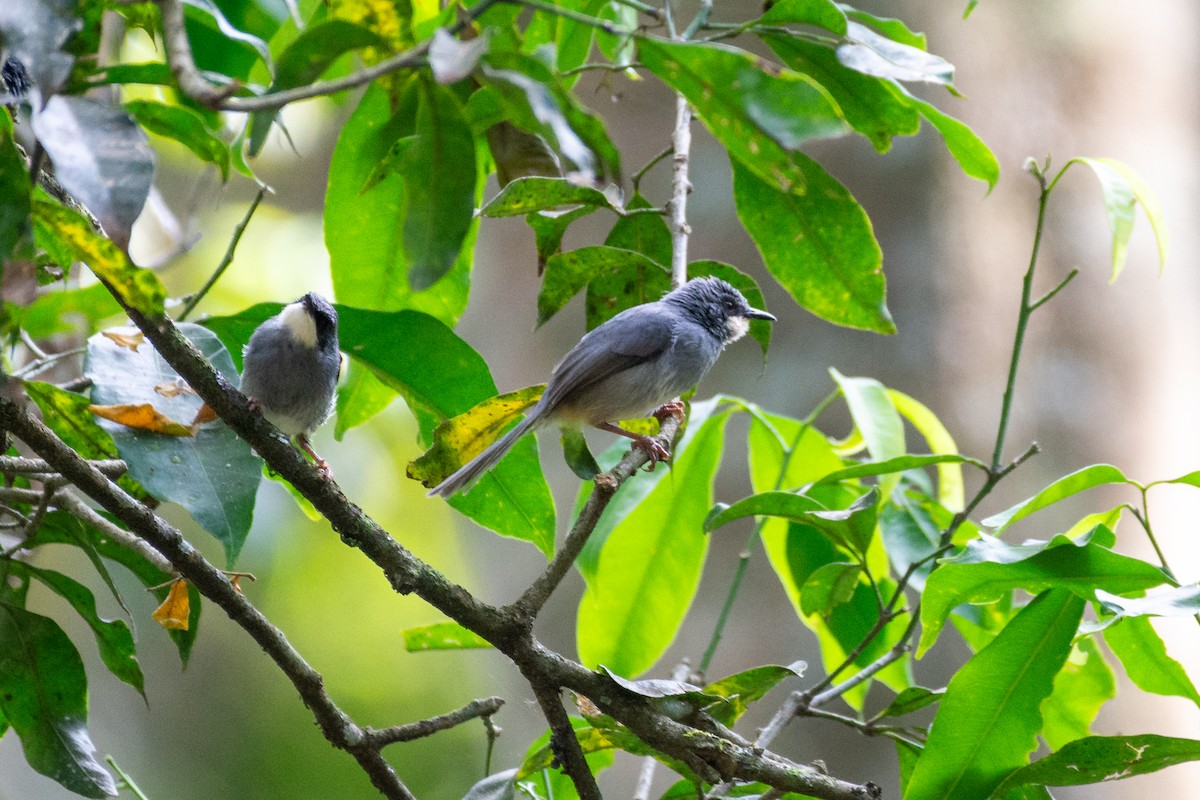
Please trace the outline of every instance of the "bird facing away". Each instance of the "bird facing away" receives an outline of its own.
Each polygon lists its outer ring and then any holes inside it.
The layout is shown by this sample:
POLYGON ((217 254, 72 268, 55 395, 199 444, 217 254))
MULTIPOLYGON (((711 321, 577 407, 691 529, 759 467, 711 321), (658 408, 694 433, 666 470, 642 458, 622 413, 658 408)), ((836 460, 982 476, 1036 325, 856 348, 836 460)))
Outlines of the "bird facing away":
POLYGON ((340 362, 337 312, 326 299, 313 291, 287 306, 277 315, 263 322, 253 333, 243 352, 243 370, 240 387, 253 407, 310 455, 320 470, 329 474, 328 464, 311 448, 308 438, 330 415, 333 409, 340 362))
POLYGON ((752 319, 775 320, 774 315, 752 308, 740 292, 723 280, 708 277, 694 279, 656 301, 629 308, 584 335, 554 368, 543 396, 519 424, 427 493, 447 497, 467 487, 498 462, 522 435, 551 423, 576 425, 586 424, 633 439, 636 446, 648 453, 652 468, 656 462, 670 456, 653 438, 625 431, 614 424, 620 420, 643 416, 648 412, 682 414, 682 405, 667 403, 700 381, 726 345, 744 336, 752 319))

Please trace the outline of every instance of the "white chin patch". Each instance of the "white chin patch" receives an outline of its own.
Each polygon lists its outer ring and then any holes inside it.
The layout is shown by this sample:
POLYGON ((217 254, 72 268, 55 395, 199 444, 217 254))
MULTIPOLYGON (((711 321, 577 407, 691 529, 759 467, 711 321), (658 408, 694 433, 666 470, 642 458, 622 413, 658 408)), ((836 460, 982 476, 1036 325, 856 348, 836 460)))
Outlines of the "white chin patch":
POLYGON ((287 328, 296 341, 308 347, 315 347, 317 339, 315 324, 311 316, 304 307, 302 303, 297 302, 287 305, 279 315, 279 319, 287 328))
POLYGON ((741 338, 748 332, 749 326, 749 319, 740 315, 727 320, 728 333, 726 339, 727 342, 732 342, 741 338))

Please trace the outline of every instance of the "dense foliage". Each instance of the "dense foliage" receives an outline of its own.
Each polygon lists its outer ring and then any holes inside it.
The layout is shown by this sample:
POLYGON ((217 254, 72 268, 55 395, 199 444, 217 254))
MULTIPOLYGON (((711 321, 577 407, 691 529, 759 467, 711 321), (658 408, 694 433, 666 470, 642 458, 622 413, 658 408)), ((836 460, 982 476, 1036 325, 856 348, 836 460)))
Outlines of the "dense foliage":
MULTIPOLYGON (((681 780, 665 797, 780 796, 879 797, 879 787, 796 763, 768 748, 793 718, 817 715, 895 744, 904 798, 1049 798, 1048 788, 1134 776, 1200 757, 1200 741, 1145 734, 1093 736, 1092 725, 1122 669, 1141 691, 1200 701, 1200 695, 1153 629, 1153 616, 1200 614, 1197 587, 1179 584, 1164 557, 1152 564, 1117 550, 1118 535, 1153 537, 1149 490, 1164 482, 1200 487, 1200 472, 1149 482, 1097 464, 1063 477, 1002 514, 978 521, 973 511, 1036 447, 1011 458, 1004 446, 1027 322, 1075 273, 1038 298, 1032 284, 1047 205, 1062 176, 1090 170, 1099 180, 1113 236, 1113 278, 1122 270, 1136 206, 1146 211, 1165 261, 1166 233, 1155 197, 1129 167, 1107 158, 1026 164, 1041 191, 1002 415, 987 458, 965 456, 928 406, 871 378, 833 373, 833 392, 802 420, 733 396, 692 399, 668 468, 638 472, 645 456, 618 445, 595 462, 578 436, 563 437, 568 462, 584 479, 575 509, 557 511, 531 437, 451 506, 487 529, 533 544, 550 564, 514 605, 491 607, 404 549, 405 531, 383 531, 263 421, 233 388, 249 333, 281 307, 267 302, 233 315, 186 321, 232 260, 237 238, 207 284, 175 303, 153 271, 132 263, 127 245, 156 176, 151 137, 175 140, 228 181, 255 181, 254 160, 290 102, 336 94, 354 107, 338 136, 325 197, 324 234, 348 367, 336 401, 338 435, 366 422, 400 396, 416 418, 425 452, 408 473, 430 487, 482 449, 537 400, 541 386, 499 396, 488 363, 453 331, 470 295, 477 230, 497 217, 524 217, 536 240, 539 324, 584 293, 589 329, 695 275, 722 276, 762 308, 761 279, 777 281, 803 309, 835 325, 892 333, 881 255, 869 218, 851 194, 803 149, 814 139, 861 135, 880 153, 927 124, 968 178, 995 185, 1000 169, 988 146, 953 115, 953 68, 903 23, 827 0, 782 0, 738 21, 716 21, 711 0, 691 10, 633 0, 153 0, 26 0, 0 9, 7 114, 0 114, 0 256, 4 262, 5 397, 0 403, 6 455, 0 467, 0 732, 18 736, 30 766, 85 797, 140 791, 101 766, 87 732, 87 682, 78 648, 56 620, 26 608, 34 584, 62 597, 92 630, 105 667, 141 693, 145 682, 128 622, 101 617, 89 582, 122 599, 110 571, 115 562, 164 600, 156 616, 187 660, 210 602, 248 631, 292 682, 332 744, 350 753, 387 797, 412 796, 379 750, 499 710, 500 701, 478 701, 445 717, 382 730, 358 727, 334 702, 316 673, 237 589, 237 574, 211 566, 153 509, 175 503, 222 544, 231 571, 249 532, 264 460, 308 508, 380 568, 398 593, 419 595, 449 621, 404 632, 410 650, 496 647, 516 665, 538 699, 551 734, 471 789, 471 798, 600 796, 595 779, 617 749, 659 760, 681 780), (700 662, 666 681, 662 658, 690 612, 713 532, 744 517, 755 521, 746 551, 762 546, 800 625, 817 634, 820 664, 752 665, 719 680, 706 674, 728 619, 723 615, 700 662), (688 256, 689 137, 695 117, 729 154, 737 216, 761 253, 763 271, 688 256), (675 93, 674 134, 659 158, 631 172, 601 118, 573 90, 593 70, 660 82, 675 93), (1017 545, 1000 537, 1011 524, 1098 485, 1128 485, 1139 498, 1017 545), (576 616, 577 661, 547 650, 532 636, 533 621, 571 567, 588 582, 576 616), (731 417, 746 414, 750 497, 718 501, 713 486, 731 417), (912 669, 951 625, 972 653, 944 688, 917 685, 912 669), (62 358, 43 345, 65 333, 87 343, 83 373, 56 384, 35 379, 62 358), (738 718, 785 680, 796 686, 761 733, 737 732, 738 718), (612 220, 603 244, 563 251, 566 229, 589 214, 612 220), (52 544, 80 550, 91 574, 73 576, 37 565, 52 544), (822 432, 822 415, 836 403, 846 406, 855 428, 845 440, 822 432), (670 196, 643 196, 640 179, 653 167, 672 171, 670 196), (129 60, 122 40, 151 36, 157 60, 129 60), (941 88, 936 105, 909 87, 941 88), (204 403, 222 419, 203 422, 204 403)), ((750 335, 767 355, 771 328, 756 321, 750 335)), ((740 568, 728 590, 727 611, 739 595, 740 568)))

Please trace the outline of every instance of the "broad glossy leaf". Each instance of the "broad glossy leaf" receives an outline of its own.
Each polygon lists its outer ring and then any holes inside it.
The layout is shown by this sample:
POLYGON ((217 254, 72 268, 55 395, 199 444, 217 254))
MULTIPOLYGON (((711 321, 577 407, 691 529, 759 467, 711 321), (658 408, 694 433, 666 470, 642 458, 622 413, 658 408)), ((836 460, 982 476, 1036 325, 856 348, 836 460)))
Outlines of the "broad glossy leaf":
MULTIPOLYGON (((233 565, 249 531, 260 475, 260 461, 245 442, 222 423, 203 425, 194 437, 164 436, 108 422, 100 424, 112 436, 122 457, 129 463, 129 474, 158 499, 178 503, 223 544, 228 564, 233 565)), ((90 339, 85 374, 93 381, 92 398, 97 405, 137 404, 150 403, 172 420, 192 420, 203 403, 193 392, 166 396, 159 387, 182 384, 182 380, 153 348, 141 347, 135 351, 98 334, 90 339)), ((178 327, 231 383, 238 377, 227 351, 215 334, 200 326, 182 322, 178 327)))
POLYGON ((998 534, 1014 523, 1035 512, 1088 489, 1107 484, 1126 484, 1137 486, 1118 467, 1099 464, 1086 467, 1057 480, 1030 498, 1000 513, 983 520, 983 525, 996 529, 998 534))
POLYGON ((780 0, 772 5, 760 19, 759 24, 766 25, 808 24, 821 27, 840 36, 845 34, 847 30, 846 14, 831 0, 780 0))
POLYGON ((853 595, 863 570, 861 564, 846 562, 831 562, 820 567, 811 574, 801 588, 800 597, 801 608, 804 614, 826 616, 837 606, 849 601, 853 595))
POLYGON ((812 511, 807 516, 807 524, 819 530, 841 546, 865 559, 872 540, 877 520, 879 496, 878 490, 872 487, 867 493, 858 498, 847 508, 812 511))
MULTIPOLYGON (((831 374, 838 386, 847 404, 857 430, 865 441, 871 457, 877 461, 886 461, 906 455, 906 446, 903 422, 898 411, 886 389, 876 379, 844 376, 831 368, 831 374)), ((885 502, 899 479, 899 474, 889 473, 882 476, 879 482, 879 491, 885 502)))
MULTIPOLYGON (((831 48, 797 37, 763 34, 762 39, 787 66, 816 80, 833 98, 847 121, 855 130, 869 139, 877 151, 886 152, 890 149, 893 137, 915 135, 920 129, 919 115, 910 103, 904 102, 884 80, 857 72, 842 65, 831 48)), ((772 8, 772 12, 781 7, 781 3, 772 8)))
POLYGON ((512 180, 491 200, 480 209, 480 214, 489 217, 523 216, 533 212, 554 209, 567 206, 585 205, 616 210, 607 195, 597 189, 562 178, 531 176, 512 180))
POLYGON ((701 526, 712 501, 712 483, 724 446, 724 428, 730 412, 716 412, 717 400, 693 404, 685 437, 675 448, 668 477, 659 480, 644 501, 618 522, 604 541, 598 561, 579 606, 576 642, 581 662, 592 666, 603 664, 620 675, 636 677, 654 665, 674 639, 698 587, 708 543, 701 526))
MULTIPOLYGON (((168 589, 164 584, 172 577, 161 571, 137 552, 113 542, 107 535, 95 528, 83 524, 65 512, 49 512, 30 546, 59 543, 75 546, 84 546, 106 559, 116 562, 130 571, 144 587, 156 587, 153 593, 160 601, 167 596, 168 589)), ((195 587, 190 587, 190 610, 189 629, 185 631, 171 631, 170 636, 177 646, 183 666, 186 666, 199 629, 199 622, 202 607, 200 597, 195 587)))
POLYGON ((434 84, 424 84, 416 120, 415 139, 405 152, 404 175, 407 185, 403 227, 403 240, 410 284, 415 291, 427 290, 455 267, 473 226, 477 177, 474 139, 457 98, 448 88, 434 84))
POLYGON ((158 278, 153 272, 135 266, 115 242, 95 232, 90 223, 78 212, 64 206, 43 194, 34 198, 35 243, 47 250, 46 236, 55 240, 54 246, 65 248, 76 260, 84 262, 96 275, 109 283, 125 302, 152 318, 162 316, 166 292, 158 278))
POLYGON ((932 690, 924 687, 914 686, 906 689, 898 694, 890 705, 878 714, 876 718, 902 717, 940 701, 945 694, 945 689, 932 690))
POLYGON ((202 117, 194 111, 184 106, 170 105, 148 100, 131 100, 121 106, 144 128, 154 134, 177 141, 187 147, 197 157, 218 167, 224 180, 228 179, 231 160, 229 145, 210 130, 202 117))
POLYGON ((1131 592, 1143 590, 1169 581, 1159 568, 1140 560, 1119 554, 1085 537, 1073 542, 1061 537, 1039 546, 1026 545, 1029 550, 1019 553, 1020 558, 1006 563, 978 559, 978 550, 985 547, 988 553, 1001 553, 1010 547, 995 540, 977 547, 975 541, 969 544, 963 558, 948 559, 930 575, 922 595, 921 614, 923 630, 917 657, 921 657, 935 641, 946 618, 954 607, 965 602, 984 603, 993 602, 1009 591, 1018 587, 1034 594, 1052 588, 1068 589, 1081 597, 1092 598, 1097 587, 1114 592, 1131 592))
POLYGON ((32 186, 26 164, 16 147, 11 120, 5 115, 0 122, 0 197, 6 198, 0 205, 0 263, 6 262, 18 240, 30 228, 31 196, 32 186))
POLYGON ((837 59, 845 66, 868 75, 904 81, 918 81, 950 86, 955 68, 942 58, 927 52, 923 49, 895 41, 879 34, 864 25, 851 21, 847 27, 846 41, 837 47, 837 59))
MULTIPOLYGON (((268 91, 273 93, 309 84, 315 81, 339 58, 347 52, 367 47, 389 48, 388 41, 373 30, 343 19, 329 19, 306 27, 283 51, 276 65, 275 76, 268 91)), ((249 140, 249 154, 254 157, 260 152, 270 127, 278 111, 255 111, 250 117, 249 140)))
POLYGON ((1012 773, 998 789, 998 793, 1023 785, 1070 786, 1098 783, 1152 773, 1173 765, 1200 760, 1200 740, 1170 737, 1153 734, 1125 736, 1093 736, 1068 743, 1059 750, 1012 773))
POLYGON ((80 656, 61 628, 52 620, 6 603, 0 603, 0 712, 20 738, 27 763, 37 771, 52 778, 71 791, 93 799, 117 794, 115 783, 95 757, 95 748, 87 731, 87 681, 80 656))
POLYGON ((558 254, 548 259, 538 299, 538 325, 547 321, 584 287, 588 287, 587 326, 589 330, 625 309, 641 303, 659 299, 670 287, 670 279, 665 268, 639 253, 607 246, 592 246, 558 254))
POLYGON ((1053 692, 1040 706, 1045 721, 1041 734, 1051 750, 1058 750, 1069 742, 1089 735, 1091 726, 1103 705, 1116 696, 1116 682, 1112 671, 1093 637, 1078 637, 1066 662, 1055 678, 1053 692))
MULTIPOLYGON (((232 25, 220 8, 213 0, 182 0, 183 3, 195 12, 188 12, 189 19, 194 20, 200 17, 207 18, 226 39, 252 49, 270 70, 272 64, 269 48, 264 40, 258 36, 241 30, 232 25)), ((193 44, 193 50, 198 49, 193 44)))
POLYGON ((825 510, 822 505, 810 497, 789 492, 769 491, 749 496, 731 505, 719 504, 714 507, 704 521, 704 532, 709 533, 738 519, 753 516, 766 516, 808 522, 810 512, 825 510))
POLYGON ((1106 642, 1121 662, 1130 680, 1143 691, 1166 696, 1180 696, 1200 706, 1200 695, 1185 669, 1167 652, 1165 644, 1147 617, 1127 617, 1105 629, 1103 634, 1106 642))
POLYGON ((704 692, 725 698, 730 702, 713 706, 706 711, 715 719, 730 727, 742 716, 751 704, 758 701, 783 680, 792 677, 802 677, 807 666, 804 662, 796 662, 790 665, 766 665, 752 668, 718 680, 704 686, 704 692))
POLYGON ((59 95, 51 98, 33 118, 33 130, 54 163, 56 177, 75 199, 81 202, 98 220, 106 233, 122 250, 127 247, 131 229, 147 198, 154 174, 154 156, 144 132, 125 111, 84 97, 59 95))
POLYGON ((564 458, 574 474, 582 481, 591 481, 602 471, 588 447, 585 437, 579 429, 568 427, 562 427, 560 434, 560 438, 563 449, 564 458))
POLYGON ((921 434, 933 454, 951 458, 937 467, 938 479, 937 499, 945 507, 956 512, 964 507, 964 491, 962 470, 954 459, 959 451, 954 439, 942 423, 930 409, 915 399, 895 389, 888 389, 887 393, 897 412, 921 434))
POLYGON ((407 204, 404 180, 394 175, 364 191, 364 184, 401 134, 411 134, 412 120, 408 121, 409 131, 402 130, 404 121, 394 119, 389 92, 375 84, 367 90, 340 134, 330 165, 325 207, 325 243, 330 255, 331 274, 336 295, 342 303, 359 308, 385 310, 413 309, 430 315, 446 323, 455 324, 467 305, 471 259, 463 256, 449 274, 427 290, 417 292, 409 286, 401 220, 407 204))
POLYGON ((808 183, 804 194, 782 192, 738 163, 734 163, 734 194, 739 217, 755 244, 768 270, 802 307, 834 324, 891 334, 896 330, 886 306, 882 254, 865 211, 844 188, 812 160, 798 153, 791 156, 808 183))
POLYGON ((818 83, 804 74, 781 69, 741 50, 717 44, 674 43, 646 37, 639 42, 639 59, 669 86, 684 95, 708 128, 736 161, 777 192, 804 192, 809 183, 808 169, 796 158, 799 148, 810 140, 843 135, 848 130, 834 102, 818 83))
POLYGON ((1100 182, 1112 235, 1112 267, 1110 282, 1117 279, 1125 264, 1129 240, 1133 231, 1135 205, 1140 204, 1149 220, 1157 242, 1160 265, 1160 271, 1165 266, 1168 247, 1168 240, 1162 208, 1155 194, 1138 174, 1124 163, 1110 158, 1076 158, 1066 164, 1080 163, 1090 167, 1100 182))
POLYGON ((145 698, 144 677, 136 657, 136 650, 132 634, 124 620, 108 620, 99 616, 94 595, 87 587, 70 577, 56 571, 40 569, 32 566, 15 564, 66 600, 92 630, 103 662, 112 674, 138 691, 145 698))
POLYGON ((525 412, 539 400, 544 390, 544 385, 538 385, 490 398, 477 404, 467 411, 439 424, 433 433, 433 445, 408 466, 408 478, 420 481, 428 488, 435 486, 476 456, 497 439, 525 412))
POLYGON ((450 650, 492 648, 491 644, 484 638, 457 623, 444 622, 405 629, 401 632, 407 652, 420 652, 432 650, 450 650))
POLYGON ((562 241, 567 229, 574 221, 595 211, 596 206, 579 206, 567 211, 557 212, 553 211, 529 213, 526 217, 526 222, 534 232, 537 252, 537 270, 539 275, 544 274, 549 259, 561 251, 562 241))
POLYGON ((600 665, 598 669, 620 686, 628 691, 643 697, 656 700, 665 699, 677 699, 683 701, 694 710, 710 705, 723 699, 721 695, 711 694, 697 686, 684 681, 664 679, 629 680, 614 672, 604 665, 600 665))
POLYGON ((849 18, 870 26, 894 41, 922 50, 927 50, 926 36, 922 33, 912 31, 902 20, 879 16, 845 4, 838 4, 849 18))
POLYGON ((1039 707, 1052 690, 1054 678, 1066 659, 1084 608, 1084 600, 1067 591, 1056 590, 1040 594, 1003 629, 996 639, 958 670, 950 681, 904 795, 904 800, 975 800, 989 796, 1010 771, 1024 766, 1037 745, 1036 737, 1043 723, 1039 707))
POLYGON ((383 383, 374 373, 357 361, 352 359, 346 368, 346 377, 342 380, 338 390, 336 405, 335 439, 341 441, 348 430, 366 422, 389 406, 397 396, 396 390, 383 383))
POLYGON ((986 182, 991 190, 1000 177, 1000 168, 997 158, 988 146, 966 124, 942 111, 935 106, 913 95, 900 85, 896 83, 893 88, 897 95, 905 97, 920 114, 940 133, 947 148, 966 175, 986 182))
POLYGON ((1096 599, 1105 611, 1119 617, 1136 616, 1194 616, 1200 613, 1200 585, 1190 584, 1138 597, 1123 597, 1099 590, 1096 593, 1096 599))

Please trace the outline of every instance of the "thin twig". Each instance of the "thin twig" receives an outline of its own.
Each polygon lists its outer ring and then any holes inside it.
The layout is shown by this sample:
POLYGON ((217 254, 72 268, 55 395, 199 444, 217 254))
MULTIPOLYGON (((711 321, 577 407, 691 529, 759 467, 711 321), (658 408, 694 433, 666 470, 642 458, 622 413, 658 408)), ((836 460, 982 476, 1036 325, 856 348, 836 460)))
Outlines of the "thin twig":
POLYGON ((219 264, 200 290, 191 296, 178 316, 179 321, 184 321, 212 288, 232 263, 237 246, 252 217, 269 188, 265 186, 260 186, 253 200, 239 223, 235 228, 227 249, 219 264))
POLYGON ((406 742, 427 737, 480 717, 489 718, 505 704, 503 698, 494 696, 475 700, 458 710, 434 717, 380 730, 365 728, 363 732, 365 741, 372 747, 379 748, 395 743, 406 742))
POLYGON ((87 350, 86 346, 82 346, 51 354, 44 358, 32 361, 12 373, 13 377, 20 379, 24 379, 51 366, 59 361, 69 357, 85 354, 87 350))
MULTIPOLYGON (((7 474, 46 474, 53 473, 53 469, 45 460, 16 456, 0 456, 0 473, 7 474)), ((110 460, 95 460, 88 462, 98 470, 108 476, 118 476, 125 473, 128 468, 125 461, 117 459, 110 460)))

